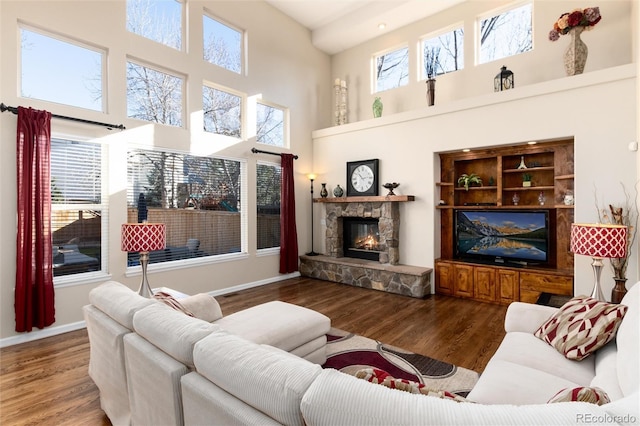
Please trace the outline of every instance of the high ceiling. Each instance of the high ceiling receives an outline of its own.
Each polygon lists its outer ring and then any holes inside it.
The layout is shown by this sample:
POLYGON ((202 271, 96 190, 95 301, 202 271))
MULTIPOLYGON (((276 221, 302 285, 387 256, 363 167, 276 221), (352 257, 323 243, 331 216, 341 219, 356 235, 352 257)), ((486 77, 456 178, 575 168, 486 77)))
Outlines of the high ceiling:
POLYGON ((334 54, 421 19, 453 6, 466 0, 286 0, 266 0, 266 1, 312 31, 312 43, 318 48, 330 54, 334 54), (383 30, 379 29, 380 24, 387 25, 383 30))

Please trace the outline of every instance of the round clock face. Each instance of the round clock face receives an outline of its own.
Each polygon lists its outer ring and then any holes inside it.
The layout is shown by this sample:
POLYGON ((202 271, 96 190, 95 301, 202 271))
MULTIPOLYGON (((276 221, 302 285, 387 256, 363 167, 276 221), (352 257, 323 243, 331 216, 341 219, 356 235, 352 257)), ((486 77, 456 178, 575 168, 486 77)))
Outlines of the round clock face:
POLYGON ((354 169, 351 175, 351 182, 354 189, 359 192, 365 192, 372 187, 374 180, 374 175, 373 171, 369 166, 365 165, 361 165, 354 169))

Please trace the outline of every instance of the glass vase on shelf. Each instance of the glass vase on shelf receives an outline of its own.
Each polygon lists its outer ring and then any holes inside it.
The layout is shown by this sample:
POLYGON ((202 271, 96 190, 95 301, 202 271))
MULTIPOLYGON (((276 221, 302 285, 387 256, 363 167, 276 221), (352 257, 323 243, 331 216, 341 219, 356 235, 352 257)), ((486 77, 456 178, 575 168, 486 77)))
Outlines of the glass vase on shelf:
POLYGON ((520 198, 518 194, 516 193, 515 192, 512 198, 513 205, 517 206, 520 200, 520 198))
POLYGON ((546 196, 545 196, 544 192, 540 191, 539 195, 538 196, 538 201, 540 205, 544 205, 546 200, 546 196))

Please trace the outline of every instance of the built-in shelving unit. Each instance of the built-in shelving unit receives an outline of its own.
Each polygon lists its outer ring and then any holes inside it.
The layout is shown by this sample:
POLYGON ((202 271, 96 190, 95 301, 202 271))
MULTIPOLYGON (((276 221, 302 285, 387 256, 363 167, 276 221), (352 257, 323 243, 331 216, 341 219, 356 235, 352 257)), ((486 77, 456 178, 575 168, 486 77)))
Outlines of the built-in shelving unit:
POLYGON ((573 205, 564 203, 564 196, 574 189, 574 161, 573 140, 562 140, 552 142, 440 154, 441 176, 435 187, 440 191, 440 205, 436 207, 440 211, 441 233, 441 258, 436 261, 436 291, 443 294, 505 304, 516 300, 535 302, 535 298, 544 292, 568 295, 572 292, 573 270, 573 256, 569 251, 570 228, 574 216, 573 205), (453 233, 455 209, 487 209, 548 210, 555 232, 549 266, 545 268, 513 268, 472 264, 454 258, 453 233), (477 174, 482 179, 482 185, 467 188, 457 186, 458 178, 462 175, 477 174), (524 181, 530 181, 530 186, 525 186, 524 181))

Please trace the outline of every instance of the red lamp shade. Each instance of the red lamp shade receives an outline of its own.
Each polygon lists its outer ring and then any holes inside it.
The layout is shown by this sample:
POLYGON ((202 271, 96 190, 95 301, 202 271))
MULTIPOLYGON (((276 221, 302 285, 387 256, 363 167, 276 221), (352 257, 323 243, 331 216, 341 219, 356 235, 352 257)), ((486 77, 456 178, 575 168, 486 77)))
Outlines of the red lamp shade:
POLYGON ((128 252, 146 252, 164 249, 165 245, 166 235, 165 224, 159 223, 130 223, 128 224, 122 224, 121 231, 121 250, 128 252))
POLYGON ((571 227, 570 249, 574 254, 585 255, 598 258, 624 258, 627 254, 627 227, 622 225, 596 224, 579 224, 573 223, 571 227))

